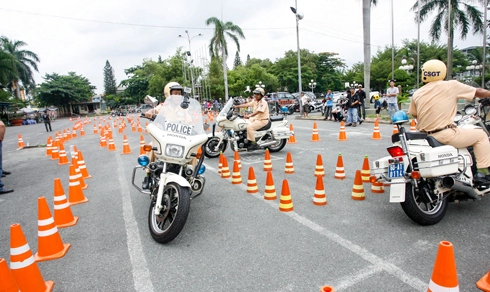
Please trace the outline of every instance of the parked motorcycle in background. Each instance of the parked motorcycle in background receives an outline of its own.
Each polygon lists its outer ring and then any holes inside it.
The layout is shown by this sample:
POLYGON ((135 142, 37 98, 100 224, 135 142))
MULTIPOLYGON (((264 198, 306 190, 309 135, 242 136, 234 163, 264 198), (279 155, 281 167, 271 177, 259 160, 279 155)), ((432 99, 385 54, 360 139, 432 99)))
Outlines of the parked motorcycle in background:
MULTIPOLYGON (((224 106, 216 119, 216 123, 212 127, 212 133, 210 133, 207 141, 204 146, 204 152, 205 156, 212 158, 218 157, 220 153, 225 151, 229 142, 232 151, 247 151, 248 142, 246 132, 246 127, 250 122, 246 119, 234 109, 233 104, 234 100, 231 97, 224 106), (216 131, 216 127, 221 127, 221 131, 216 131)), ((255 136, 259 149, 269 149, 270 152, 278 152, 284 148, 290 136, 295 134, 286 127, 288 122, 286 114, 278 116, 271 116, 267 125, 255 132, 255 136)))
MULTIPOLYGON (((167 243, 176 238, 185 225, 189 211, 191 199, 201 194, 205 184, 203 174, 205 170, 203 163, 204 156, 198 157, 197 153, 199 148, 206 142, 207 138, 203 124, 200 104, 197 100, 178 95, 174 95, 167 98, 158 114, 147 128, 153 145, 144 145, 145 151, 153 151, 154 161, 147 155, 141 155, 138 159, 138 165, 133 169, 132 184, 140 192, 149 195, 150 199, 148 218, 149 231, 154 240, 160 243, 167 243), (135 184, 136 170, 144 170, 145 178, 141 188, 135 184), (174 105, 169 103, 174 103, 181 107, 176 111, 174 105)), ((144 102, 155 107, 159 102, 154 98, 147 96, 144 102)))
MULTIPOLYGON (((393 123, 397 126, 399 133, 392 136, 393 146, 387 148, 390 156, 373 161, 371 171, 371 182, 379 182, 390 185, 390 203, 400 203, 403 210, 409 218, 421 225, 430 225, 438 223, 445 215, 449 202, 458 202, 470 200, 481 200, 481 197, 490 192, 490 184, 474 182, 473 177, 477 170, 472 147, 458 149, 452 146, 441 144, 433 137, 421 132, 407 132, 402 124, 409 121, 406 113, 398 110, 393 117, 393 123)), ((465 107, 464 115, 458 113, 454 119, 455 127, 472 128, 482 128, 488 136, 490 124, 486 119, 490 104, 486 98, 477 107, 469 106, 465 107)))

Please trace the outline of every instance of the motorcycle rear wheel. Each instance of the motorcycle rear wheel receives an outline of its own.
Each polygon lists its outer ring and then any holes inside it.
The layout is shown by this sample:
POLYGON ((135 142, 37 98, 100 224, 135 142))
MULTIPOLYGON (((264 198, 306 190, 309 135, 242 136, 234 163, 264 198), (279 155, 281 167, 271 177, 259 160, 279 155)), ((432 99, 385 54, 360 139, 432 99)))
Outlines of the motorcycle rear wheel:
POLYGON ((220 138, 215 136, 215 137, 208 138, 208 139, 204 146, 204 155, 209 158, 215 158, 219 156, 220 152, 224 152, 226 149, 227 145, 227 141, 222 141, 220 148, 217 150, 215 150, 216 145, 219 143, 220 138))
POLYGON ((406 189, 405 202, 400 203, 407 216, 415 222, 421 225, 432 225, 437 223, 443 219, 448 207, 448 203, 446 199, 442 200, 436 200, 437 196, 433 192, 427 185, 416 192, 411 183, 406 183, 406 189), (434 200, 430 202, 426 195, 428 195, 434 200), (423 193, 424 190, 427 193, 423 193))
MULTIPOLYGON (((154 199, 150 205, 148 217, 148 224, 150 233, 153 239, 158 242, 164 244, 174 240, 179 234, 185 225, 188 215, 190 207, 190 188, 185 188, 175 183, 168 183, 163 190, 162 203, 163 207, 159 215, 155 215, 155 207, 156 203, 154 199)), ((157 188, 154 191, 156 197, 157 188)))
POLYGON ((274 145, 265 147, 268 148, 270 152, 278 152, 282 150, 285 146, 287 142, 287 139, 281 139, 279 142, 274 145))

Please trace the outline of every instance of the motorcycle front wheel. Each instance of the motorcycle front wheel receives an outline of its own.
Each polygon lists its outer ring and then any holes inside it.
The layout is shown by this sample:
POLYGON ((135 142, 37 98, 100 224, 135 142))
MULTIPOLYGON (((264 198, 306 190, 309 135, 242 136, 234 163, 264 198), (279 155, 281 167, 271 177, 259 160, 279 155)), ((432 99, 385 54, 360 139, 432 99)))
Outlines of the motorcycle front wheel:
POLYGON ((287 142, 287 139, 281 139, 275 144, 267 147, 269 150, 269 152, 278 152, 282 150, 285 146, 287 142))
MULTIPOLYGON (((149 230, 153 239, 158 242, 164 244, 171 241, 177 237, 185 225, 188 215, 190 207, 190 188, 185 188, 175 183, 168 183, 163 190, 162 202, 161 203, 163 207, 158 215, 155 214, 155 207, 156 203, 153 199, 149 209, 148 220, 149 230)), ((158 188, 154 190, 155 194, 155 199, 158 188)))
POLYGON ((204 155, 209 158, 215 158, 219 156, 220 152, 224 152, 226 150, 227 144, 227 140, 223 141, 218 149, 215 148, 218 144, 220 140, 220 138, 215 136, 215 137, 208 138, 208 139, 204 146, 204 155))
POLYGON ((416 191, 411 183, 406 183, 406 190, 405 201, 401 203, 402 208, 408 217, 420 225, 432 225, 437 223, 443 219, 448 207, 447 199, 439 199, 434 193, 427 182, 422 182, 418 185, 420 190, 416 191))

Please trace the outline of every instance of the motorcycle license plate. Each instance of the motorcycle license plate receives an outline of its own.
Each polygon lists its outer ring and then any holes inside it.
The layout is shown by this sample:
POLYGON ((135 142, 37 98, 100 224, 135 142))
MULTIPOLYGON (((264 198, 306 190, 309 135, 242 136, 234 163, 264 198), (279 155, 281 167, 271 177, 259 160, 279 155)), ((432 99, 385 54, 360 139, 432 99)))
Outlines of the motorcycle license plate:
POLYGON ((404 176, 404 164, 402 163, 393 163, 395 164, 390 164, 388 167, 388 178, 399 178, 404 176))

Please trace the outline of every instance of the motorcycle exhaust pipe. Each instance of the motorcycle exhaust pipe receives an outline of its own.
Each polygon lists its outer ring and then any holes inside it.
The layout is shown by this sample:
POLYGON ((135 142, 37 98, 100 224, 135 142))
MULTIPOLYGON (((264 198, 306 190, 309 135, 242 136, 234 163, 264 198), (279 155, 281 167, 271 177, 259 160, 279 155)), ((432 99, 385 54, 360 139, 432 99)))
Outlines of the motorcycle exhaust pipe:
POLYGON ((276 144, 277 142, 275 141, 271 141, 273 142, 266 142, 258 145, 261 147, 265 147, 276 144))
POLYGON ((451 188, 451 189, 463 192, 467 194, 472 198, 476 200, 480 200, 480 198, 472 187, 466 186, 462 183, 458 181, 454 180, 454 178, 450 177, 444 177, 442 180, 442 184, 444 187, 451 188))

